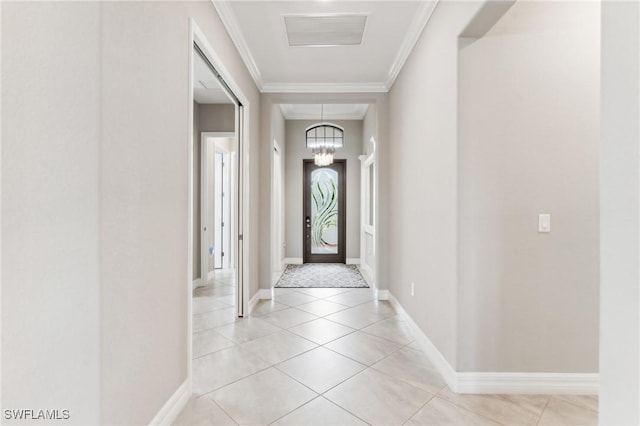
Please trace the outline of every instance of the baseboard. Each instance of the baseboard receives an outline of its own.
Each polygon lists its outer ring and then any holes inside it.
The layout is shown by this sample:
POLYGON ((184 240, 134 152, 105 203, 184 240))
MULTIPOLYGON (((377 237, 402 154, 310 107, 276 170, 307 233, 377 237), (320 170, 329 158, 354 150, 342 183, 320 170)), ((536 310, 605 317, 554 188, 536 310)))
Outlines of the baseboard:
MULTIPOLYGON (((393 295, 387 291, 387 296, 389 301, 399 314, 410 326, 418 344, 425 353, 450 388, 457 393, 494 394, 581 394, 594 395, 599 393, 599 374, 595 373, 532 373, 510 372, 457 372, 405 310, 393 295)), ((385 300, 380 298, 380 293, 387 290, 379 290, 379 300, 385 300)))
POLYGON ((202 282, 201 278, 198 278, 192 281, 192 289, 195 289, 201 286, 202 286, 202 282))
POLYGON ((269 300, 273 298, 272 289, 260 289, 258 292, 259 299, 265 300, 269 300))
MULTIPOLYGON (((374 279, 373 278, 373 271, 370 267, 370 266, 365 263, 361 263, 358 267, 361 273, 361 274, 365 280, 369 285, 372 289, 377 287, 374 279)), ((382 300, 388 300, 386 299, 379 299, 382 300)))
POLYGON ((461 393, 516 394, 573 394, 594 395, 599 393, 599 375, 595 373, 492 373, 482 372, 478 373, 461 372, 457 374, 457 383, 456 392, 461 393))
POLYGON ((256 305, 260 299, 260 291, 262 290, 258 290, 250 300, 249 303, 249 313, 252 313, 256 305))
POLYGON ((379 300, 389 300, 389 296, 390 294, 388 290, 378 290, 380 289, 376 290, 376 299, 379 300))
POLYGON ((301 258, 285 258, 284 261, 285 264, 303 264, 303 259, 301 258))
POLYGON ((417 342, 445 381, 451 390, 457 391, 457 373, 442 354, 410 316, 391 293, 387 291, 387 298, 394 308, 409 325, 415 337, 417 342))
POLYGON ((346 258, 346 264, 349 265, 360 265, 360 258, 346 258))
POLYGON ((166 402, 154 417, 149 424, 152 425, 171 425, 175 420, 188 402, 191 396, 191 384, 189 379, 186 379, 174 393, 166 402))

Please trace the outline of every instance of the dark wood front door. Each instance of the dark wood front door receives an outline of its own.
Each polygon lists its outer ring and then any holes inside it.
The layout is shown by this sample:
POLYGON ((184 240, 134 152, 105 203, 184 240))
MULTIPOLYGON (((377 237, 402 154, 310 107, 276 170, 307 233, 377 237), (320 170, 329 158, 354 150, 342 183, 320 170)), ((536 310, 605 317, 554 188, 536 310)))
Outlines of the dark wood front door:
POLYGON ((303 206, 303 244, 304 250, 303 263, 345 263, 346 259, 346 160, 334 160, 334 164, 324 167, 319 167, 315 165, 313 160, 303 160, 304 177, 303 182, 304 187, 303 206))

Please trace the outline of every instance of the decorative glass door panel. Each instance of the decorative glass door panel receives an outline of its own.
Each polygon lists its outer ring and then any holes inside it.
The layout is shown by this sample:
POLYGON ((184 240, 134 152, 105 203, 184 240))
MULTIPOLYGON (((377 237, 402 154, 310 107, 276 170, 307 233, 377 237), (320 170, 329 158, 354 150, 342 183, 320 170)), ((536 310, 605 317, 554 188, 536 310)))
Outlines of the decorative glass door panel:
POLYGON ((338 183, 339 179, 338 174, 335 170, 322 168, 311 171, 311 254, 338 254, 338 207, 339 203, 338 198, 338 183))
POLYGON ((304 160, 304 210, 303 224, 304 246, 304 263, 311 263, 322 262, 343 263, 346 258, 345 249, 345 185, 344 180, 345 160, 336 160, 332 165, 325 167, 317 167, 312 160, 304 160))

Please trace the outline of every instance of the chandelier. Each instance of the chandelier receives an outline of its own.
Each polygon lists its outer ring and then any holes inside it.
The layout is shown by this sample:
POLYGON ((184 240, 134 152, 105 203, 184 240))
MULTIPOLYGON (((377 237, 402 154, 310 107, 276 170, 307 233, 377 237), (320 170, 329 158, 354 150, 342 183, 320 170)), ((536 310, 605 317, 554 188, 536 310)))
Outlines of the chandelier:
POLYGON ((314 163, 320 167, 324 167, 333 163, 335 150, 344 146, 344 129, 340 126, 323 121, 323 106, 321 106, 321 122, 305 128, 307 148, 311 149, 314 156, 314 163))

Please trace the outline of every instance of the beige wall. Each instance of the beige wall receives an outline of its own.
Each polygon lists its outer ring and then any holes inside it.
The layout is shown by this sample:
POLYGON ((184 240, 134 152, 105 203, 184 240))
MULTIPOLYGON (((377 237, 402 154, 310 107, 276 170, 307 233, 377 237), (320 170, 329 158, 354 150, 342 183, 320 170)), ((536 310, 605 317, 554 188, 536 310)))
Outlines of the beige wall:
POLYGON ((553 372, 589 373, 598 371, 598 317, 599 231, 598 187, 600 4, 592 2, 517 2, 485 36, 461 48, 459 58, 458 213, 459 217, 458 288, 458 371, 553 372), (552 233, 537 233, 538 213, 551 213, 552 233))
POLYGON ((377 112, 378 108, 374 103, 368 106, 367 112, 363 118, 363 125, 362 154, 368 156, 373 153, 374 147, 370 140, 372 137, 378 141, 377 116, 377 112))
MULTIPOLYGON (((303 216, 303 159, 312 159, 311 151, 305 146, 305 129, 318 121, 300 120, 286 120, 286 150, 285 173, 287 177, 285 187, 286 258, 303 258, 303 236, 302 232, 303 216)), ((360 258, 360 162, 358 157, 362 152, 362 120, 331 120, 335 124, 345 127, 345 148, 336 151, 335 159, 347 159, 346 184, 346 258, 360 258)))
POLYGON ((640 425, 640 356, 639 345, 640 331, 639 266, 640 172, 640 7, 637 2, 605 1, 602 5, 602 112, 601 171, 600 183, 601 193, 601 208, 600 365, 599 423, 603 425, 640 425))
POLYGON ((188 58, 192 47, 189 41, 189 19, 193 17, 224 64, 249 100, 249 205, 245 207, 251 212, 248 241, 251 258, 249 274, 245 278, 250 281, 250 297, 257 291, 257 175, 252 163, 257 157, 259 94, 240 57, 210 2, 115 2, 102 4, 102 145, 101 158, 102 306, 102 386, 101 390, 102 422, 113 424, 147 424, 187 377, 188 358, 187 345, 187 298, 192 274, 187 258, 189 232, 189 182, 188 108, 189 90, 186 79, 189 74, 188 58), (130 64, 131 70, 123 70, 123 64, 130 64))
POLYGON ((201 132, 235 132, 235 104, 201 104, 199 110, 199 124, 201 132))
POLYGON ((200 189, 201 177, 200 173, 201 163, 200 159, 201 145, 201 132, 229 132, 231 133, 235 131, 235 104, 199 104, 194 101, 194 125, 193 148, 193 233, 192 250, 193 254, 192 265, 192 279, 200 278, 201 273, 200 269, 201 261, 201 233, 200 218, 201 214, 200 207, 200 189))
POLYGON ((388 180, 389 201, 388 205, 389 223, 387 252, 389 259, 389 289, 453 367, 456 363, 457 307, 457 50, 457 36, 480 7, 480 3, 440 2, 389 94, 389 120, 392 139, 388 153, 390 174, 388 180), (410 282, 415 282, 415 297, 410 296, 410 282))
POLYGON ((100 5, 96 3, 18 3, 2 2, 1 43, 2 126, 1 187, 2 219, 1 223, 2 337, 2 409, 68 409, 72 418, 65 424, 97 424, 100 420, 100 245, 99 157, 100 147, 100 5))

